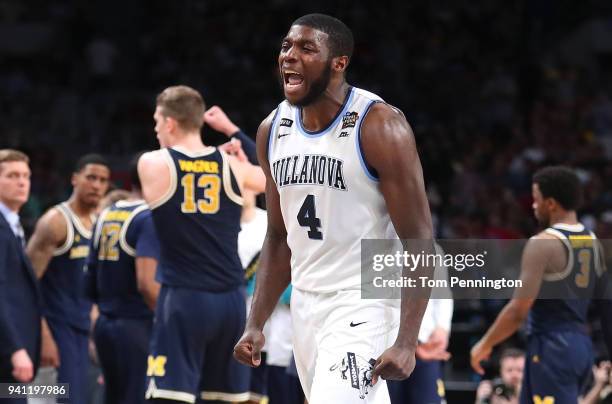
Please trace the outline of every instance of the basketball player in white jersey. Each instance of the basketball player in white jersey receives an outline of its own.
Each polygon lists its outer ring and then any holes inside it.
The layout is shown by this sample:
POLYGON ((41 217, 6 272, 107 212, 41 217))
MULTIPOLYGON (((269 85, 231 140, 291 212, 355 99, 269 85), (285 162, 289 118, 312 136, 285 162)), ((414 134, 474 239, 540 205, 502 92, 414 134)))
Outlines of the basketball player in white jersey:
POLYGON ((403 296, 401 302, 390 300, 360 300, 360 243, 363 238, 432 240, 432 227, 421 168, 412 131, 401 112, 385 103, 376 95, 350 86, 344 79, 353 48, 352 32, 340 21, 327 15, 311 14, 296 20, 283 40, 278 60, 279 72, 286 100, 260 125, 257 137, 258 159, 267 177, 266 190, 268 229, 262 252, 255 294, 245 333, 235 348, 235 357, 247 365, 258 366, 264 341, 263 326, 289 282, 293 284, 291 307, 294 329, 294 352, 299 376, 309 403, 390 403, 385 381, 378 383, 378 378, 398 380, 408 378, 414 367, 418 332, 428 298, 403 296))

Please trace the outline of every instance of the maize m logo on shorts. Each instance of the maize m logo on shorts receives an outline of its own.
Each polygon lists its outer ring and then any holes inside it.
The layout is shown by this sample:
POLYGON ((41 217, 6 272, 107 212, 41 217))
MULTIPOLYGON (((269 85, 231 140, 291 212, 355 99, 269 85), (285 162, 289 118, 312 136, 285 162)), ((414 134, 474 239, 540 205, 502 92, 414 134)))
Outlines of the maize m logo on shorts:
POLYGON ((165 376, 165 366, 167 361, 167 357, 162 355, 156 356, 149 355, 148 358, 147 376, 154 376, 161 377, 165 376))
POLYGON ((331 366, 329 370, 330 372, 339 371, 342 380, 347 380, 350 378, 351 387, 358 390, 360 399, 364 399, 367 394, 370 387, 372 387, 372 371, 375 363, 374 359, 367 360, 351 352, 347 352, 345 357, 344 357, 337 363, 331 366))

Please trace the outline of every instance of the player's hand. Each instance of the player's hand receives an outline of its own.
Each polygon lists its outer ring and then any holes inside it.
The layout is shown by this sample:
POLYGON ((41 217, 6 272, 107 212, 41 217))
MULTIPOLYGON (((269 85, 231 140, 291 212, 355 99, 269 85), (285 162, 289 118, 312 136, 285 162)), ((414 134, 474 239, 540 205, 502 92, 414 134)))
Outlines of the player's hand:
POLYGON ((428 344, 419 344, 416 349, 416 355, 420 360, 427 361, 434 361, 438 360, 443 361, 447 361, 451 358, 451 354, 445 350, 440 348, 436 345, 428 344))
POLYGON ((58 348, 53 338, 50 333, 42 333, 41 344, 41 366, 44 367, 48 366, 56 368, 60 367, 60 358, 58 348))
POLYGON ((598 384, 603 385, 607 383, 609 378, 610 370, 612 366, 610 361, 603 361, 597 366, 594 365, 592 369, 595 383, 598 384))
POLYGON ((482 380, 484 381, 481 381, 477 389, 476 394, 476 402, 480 402, 482 400, 491 396, 493 391, 493 387, 491 381, 487 380, 482 380))
POLYGON ((238 139, 232 138, 230 141, 223 144, 218 147, 219 149, 223 151, 227 154, 236 157, 239 161, 243 162, 247 162, 248 158, 244 152, 241 145, 241 141, 238 139))
POLYGON ((261 362, 261 351, 265 342, 265 338, 263 332, 258 329, 247 329, 234 348, 234 357, 241 363, 253 367, 258 367, 261 362))
POLYGON ((22 383, 26 383, 30 382, 33 378, 34 373, 34 369, 33 364, 26 350, 24 349, 19 349, 12 354, 11 359, 11 363, 13 368, 12 375, 17 381, 22 383))
POLYGON ((427 342, 418 345, 416 349, 416 355, 419 359, 427 361, 439 360, 446 361, 450 359, 451 355, 447 350, 448 344, 448 332, 444 329, 438 326, 431 334, 427 342))
POLYGON ((228 137, 235 133, 239 131, 239 128, 229 119, 225 113, 220 107, 215 105, 208 109, 204 114, 204 122, 208 125, 213 129, 224 134, 228 137))
POLYGON ((492 352, 492 347, 485 345, 483 341, 479 340, 473 347, 470 354, 471 357, 470 362, 472 367, 478 374, 483 375, 485 373, 480 362, 483 361, 488 360, 492 352))
POLYGON ((410 376, 414 369, 416 364, 415 351, 411 349, 401 348, 393 345, 382 353, 375 363, 372 375, 372 385, 375 385, 378 381, 379 377, 386 380, 403 380, 410 376))

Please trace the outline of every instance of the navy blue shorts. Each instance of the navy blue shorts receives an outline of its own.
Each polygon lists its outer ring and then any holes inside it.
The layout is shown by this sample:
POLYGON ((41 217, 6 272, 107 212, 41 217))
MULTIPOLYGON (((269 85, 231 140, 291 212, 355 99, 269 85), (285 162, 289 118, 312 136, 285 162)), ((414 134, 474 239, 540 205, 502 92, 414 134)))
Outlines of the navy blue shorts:
POLYGON ((233 358, 233 348, 243 332, 246 319, 246 305, 243 291, 239 289, 223 293, 212 293, 199 290, 173 287, 163 285, 158 300, 152 338, 149 352, 147 374, 146 398, 162 398, 192 403, 198 400, 214 400, 231 402, 248 400, 250 368, 240 364, 233 358))
POLYGON ((94 335, 97 351, 105 382, 105 402, 109 404, 136 404, 145 402, 145 384, 147 365, 148 348, 152 330, 152 318, 122 318, 108 317, 101 313, 95 325, 94 335))
POLYGON ((525 404, 544 404, 548 403, 563 404, 575 404, 582 391, 591 371, 593 360, 592 343, 590 337, 582 333, 576 332, 549 332, 541 334, 531 335, 528 341, 527 352, 520 403, 525 404))
POLYGON ((408 379, 400 381, 387 381, 387 384, 392 404, 439 404, 444 402, 445 393, 444 386, 442 379, 442 369, 440 361, 424 361, 417 358, 415 369, 408 379))
POLYGON ((60 358, 60 367, 58 368, 57 383, 69 383, 69 398, 61 402, 68 404, 73 403, 78 404, 87 402, 88 370, 90 365, 88 348, 89 340, 88 332, 72 326, 63 322, 49 318, 47 318, 47 322, 58 349, 60 358))
POLYGON ((266 402, 269 400, 268 395, 268 366, 266 363, 267 356, 266 352, 261 352, 261 364, 257 367, 250 369, 250 383, 249 392, 250 396, 249 400, 255 402, 266 402))

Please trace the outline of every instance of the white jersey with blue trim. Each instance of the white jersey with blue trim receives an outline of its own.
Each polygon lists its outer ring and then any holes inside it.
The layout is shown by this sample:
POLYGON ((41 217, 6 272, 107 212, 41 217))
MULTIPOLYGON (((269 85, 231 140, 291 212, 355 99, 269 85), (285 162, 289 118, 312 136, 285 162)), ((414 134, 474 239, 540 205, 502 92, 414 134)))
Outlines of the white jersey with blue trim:
POLYGON ((292 283, 295 288, 311 292, 331 292, 346 289, 358 289, 361 285, 361 239, 396 239, 397 235, 391 222, 375 171, 365 163, 361 146, 360 131, 363 120, 374 103, 383 102, 381 98, 364 90, 351 87, 340 110, 328 127, 316 132, 305 131, 301 119, 301 108, 284 101, 278 106, 269 134, 268 157, 270 169, 280 196, 280 205, 285 226, 287 230, 287 240, 291 253, 292 283))

